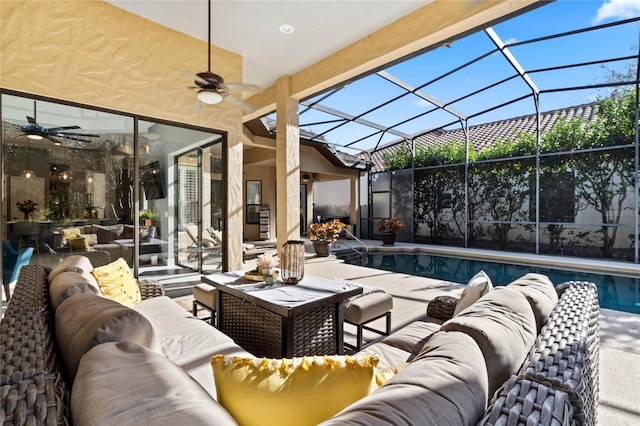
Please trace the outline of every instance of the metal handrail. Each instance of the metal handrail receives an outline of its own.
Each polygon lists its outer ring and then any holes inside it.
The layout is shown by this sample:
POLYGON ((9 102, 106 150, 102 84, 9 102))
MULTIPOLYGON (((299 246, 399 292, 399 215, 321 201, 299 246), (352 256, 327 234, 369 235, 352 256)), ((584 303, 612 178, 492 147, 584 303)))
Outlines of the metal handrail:
MULTIPOLYGON (((351 236, 352 239, 356 241, 363 247, 365 252, 368 253, 368 246, 364 243, 358 238, 350 231, 348 229, 344 228, 344 230, 347 236, 351 236)), ((362 256, 363 254, 355 248, 350 246, 350 245, 345 242, 345 246, 359 255, 362 256)))

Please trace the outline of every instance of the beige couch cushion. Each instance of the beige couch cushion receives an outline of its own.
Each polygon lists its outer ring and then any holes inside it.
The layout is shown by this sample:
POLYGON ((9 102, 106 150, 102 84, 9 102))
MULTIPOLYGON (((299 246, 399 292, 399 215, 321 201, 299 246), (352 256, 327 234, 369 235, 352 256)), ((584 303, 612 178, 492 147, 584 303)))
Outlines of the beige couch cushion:
POLYGON ((399 348, 412 354, 415 356, 422 350, 425 344, 433 334, 441 328, 442 321, 432 319, 416 320, 387 337, 382 340, 383 343, 399 348))
POLYGON ((221 354, 245 357, 252 355, 239 346, 229 337, 207 323, 192 316, 190 312, 180 306, 168 297, 164 296, 143 300, 132 308, 147 318, 154 327, 162 351, 166 357, 181 367, 215 398, 216 391, 211 370, 210 357, 216 354, 221 354))
POLYGON ((107 342, 131 341, 156 351, 160 352, 156 335, 152 326, 147 319, 135 311, 118 303, 102 297, 87 293, 73 295, 61 303, 55 313, 55 323, 56 341, 69 383, 73 382, 81 358, 88 350, 97 345, 107 342))
POLYGON ((94 347, 81 360, 71 396, 71 411, 73 423, 77 425, 141 425, 145 424, 162 425, 231 425, 236 423, 224 408, 220 405, 179 367, 163 356, 130 342, 107 343, 94 347))
POLYGON ((472 336, 482 351, 486 362, 489 379, 489 393, 493 394, 497 388, 513 374, 517 372, 536 337, 536 324, 534 314, 526 298, 520 293, 505 287, 497 287, 451 320, 444 323, 441 330, 446 331, 460 331, 472 336))
POLYGON ((536 320, 537 332, 539 333, 542 327, 546 322, 552 311, 558 302, 558 296, 554 286, 548 277, 542 274, 530 273, 509 284, 507 287, 523 294, 530 304, 534 313, 536 320))
POLYGON ((54 312, 62 302, 75 294, 86 293, 102 296, 99 287, 91 274, 86 272, 68 271, 58 273, 50 284, 49 291, 49 297, 54 312))
MULTIPOLYGON (((80 255, 72 255, 65 258, 62 262, 55 266, 52 270, 48 275, 49 283, 51 283, 58 274, 67 271, 74 271, 79 273, 90 274, 93 269, 93 266, 88 258, 84 256, 80 255)), ((97 286, 95 279, 93 280, 97 286)))
POLYGON ((475 341, 464 333, 454 332, 437 332, 429 341, 420 355, 380 388, 368 396, 354 403, 322 425, 392 425, 409 424, 422 425, 467 425, 476 424, 484 412, 488 397, 486 368, 482 354, 475 341))

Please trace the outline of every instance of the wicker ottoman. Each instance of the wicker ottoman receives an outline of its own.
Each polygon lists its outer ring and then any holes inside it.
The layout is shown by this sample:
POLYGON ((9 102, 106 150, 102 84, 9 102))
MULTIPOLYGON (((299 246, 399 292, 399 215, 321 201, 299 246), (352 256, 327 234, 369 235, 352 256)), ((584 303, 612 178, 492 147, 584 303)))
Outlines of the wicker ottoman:
POLYGON ((216 292, 215 288, 207 284, 198 284, 193 287, 193 315, 197 317, 198 306, 211 312, 210 321, 211 325, 215 326, 216 310, 215 312, 216 302, 216 292))
POLYGON ((393 307, 393 301, 392 296, 385 292, 374 292, 358 297, 345 306, 344 315, 345 322, 357 326, 356 346, 344 342, 344 345, 359 352, 364 347, 376 342, 389 335, 391 326, 391 310, 393 307), (368 326, 369 323, 383 317, 386 319, 386 326, 384 331, 374 329, 368 326), (379 338, 368 342, 363 347, 363 329, 378 334, 379 338))

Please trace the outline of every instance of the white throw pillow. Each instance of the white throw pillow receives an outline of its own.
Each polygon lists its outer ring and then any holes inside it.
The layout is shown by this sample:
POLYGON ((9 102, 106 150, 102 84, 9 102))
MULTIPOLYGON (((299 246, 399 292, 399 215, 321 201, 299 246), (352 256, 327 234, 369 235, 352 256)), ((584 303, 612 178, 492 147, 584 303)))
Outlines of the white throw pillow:
POLYGON ((485 272, 482 270, 472 277, 468 283, 456 305, 453 317, 457 316, 461 311, 470 306, 483 296, 493 289, 493 286, 491 280, 485 272))

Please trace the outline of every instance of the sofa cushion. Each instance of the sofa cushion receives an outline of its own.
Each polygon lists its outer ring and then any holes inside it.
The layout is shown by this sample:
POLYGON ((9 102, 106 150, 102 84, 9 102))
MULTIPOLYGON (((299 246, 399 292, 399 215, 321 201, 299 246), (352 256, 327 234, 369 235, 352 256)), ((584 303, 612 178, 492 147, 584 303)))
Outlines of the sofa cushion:
POLYGON ((96 245, 98 243, 98 239, 97 234, 91 233, 84 233, 80 235, 82 236, 81 237, 85 239, 85 240, 89 247, 90 246, 96 245))
POLYGON ((460 298, 455 307, 453 316, 458 315, 463 310, 474 303, 487 293, 493 288, 491 280, 485 272, 481 270, 471 278, 464 289, 460 298))
POLYGON ((65 271, 56 275, 49 287, 49 296, 52 308, 55 311, 62 302, 75 294, 86 293, 102 296, 99 286, 91 274, 84 272, 80 273, 76 271, 65 271))
MULTIPOLYGON (((48 277, 50 284, 53 280, 58 274, 67 271, 72 271, 80 273, 90 278, 95 282, 95 278, 90 274, 93 269, 93 266, 91 262, 86 256, 78 255, 72 255, 67 257, 59 264, 54 267, 49 274, 48 277)), ((95 283, 97 287, 97 280, 95 283)))
POLYGON ((460 331, 472 336, 482 351, 487 367, 489 379, 489 393, 493 394, 498 387, 519 369, 536 337, 536 324, 534 315, 529 303, 521 293, 505 287, 497 287, 458 315, 442 325, 441 330, 446 331, 460 331))
POLYGON ((92 273, 96 280, 104 297, 119 302, 125 306, 130 307, 141 301, 141 294, 137 282, 130 269, 127 263, 123 258, 120 258, 106 265, 95 268, 92 273))
POLYGON ((210 360, 213 355, 218 354, 246 357, 252 355, 238 345, 229 337, 211 325, 194 317, 191 313, 166 296, 143 300, 132 308, 147 318, 154 327, 161 349, 165 356, 182 368, 216 399, 216 391, 211 370, 210 360))
POLYGON ((73 387, 71 398, 71 411, 73 423, 79 425, 111 425, 142 424, 165 425, 206 425, 211 424, 230 425, 236 423, 229 413, 179 367, 163 356, 131 342, 107 343, 94 347, 81 360, 73 387))
POLYGON ((369 356, 317 356, 288 359, 242 358, 217 355, 210 359, 219 401, 241 425, 251 425, 279 424, 286 425, 314 425, 329 418, 351 403, 369 394, 376 387, 375 374, 378 358, 369 356))
POLYGON ((396 331, 389 336, 385 337, 382 342, 401 349, 410 353, 416 355, 421 351, 428 340, 435 332, 439 330, 443 321, 428 319, 415 321, 396 331))
POLYGON ((509 284, 507 287, 523 294, 531 306, 536 319, 537 333, 539 333, 546 321, 558 302, 558 296, 554 286, 548 277, 542 274, 530 273, 509 284))
POLYGON ((481 417, 485 409, 488 397, 487 384, 487 373, 482 353, 473 339, 463 333, 455 332, 439 332, 434 334, 418 357, 370 395, 354 403, 338 414, 322 424, 327 425, 398 425, 402 424, 427 425, 474 425, 481 417))
POLYGON ((81 358, 91 348, 102 343, 109 342, 130 341, 160 352, 154 329, 147 319, 135 311, 111 300, 91 294, 75 294, 62 302, 55 313, 55 323, 56 341, 68 380, 68 384, 72 384, 81 358))
POLYGON ((98 238, 98 244, 112 244, 116 239, 120 239, 124 229, 124 224, 117 224, 115 225, 110 225, 106 226, 102 225, 92 225, 91 229, 91 233, 97 234, 98 238))

